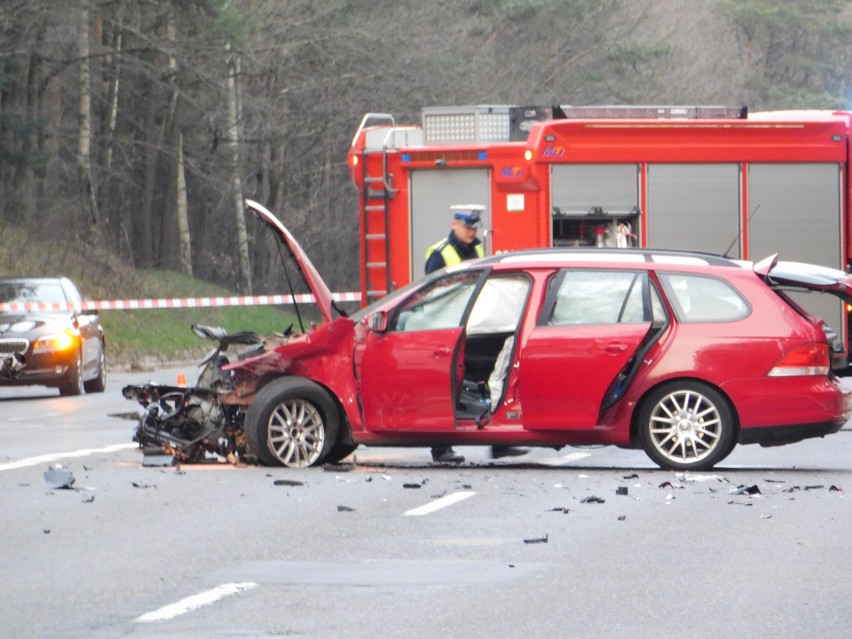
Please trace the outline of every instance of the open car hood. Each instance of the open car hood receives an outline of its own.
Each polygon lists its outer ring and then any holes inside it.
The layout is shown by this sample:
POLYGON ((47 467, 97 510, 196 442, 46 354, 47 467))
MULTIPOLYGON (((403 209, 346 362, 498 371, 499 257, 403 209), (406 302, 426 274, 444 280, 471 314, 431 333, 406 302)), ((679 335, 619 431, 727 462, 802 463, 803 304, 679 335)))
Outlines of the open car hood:
POLYGON ((266 224, 281 236, 300 268, 321 312, 323 323, 332 322, 332 312, 333 302, 332 293, 312 263, 296 240, 286 228, 270 211, 260 204, 246 198, 246 205, 251 210, 266 224))
POLYGON ((769 284, 788 286, 833 294, 847 302, 852 302, 852 275, 840 270, 813 264, 794 262, 778 261, 776 254, 755 263, 753 267, 755 273, 769 284))

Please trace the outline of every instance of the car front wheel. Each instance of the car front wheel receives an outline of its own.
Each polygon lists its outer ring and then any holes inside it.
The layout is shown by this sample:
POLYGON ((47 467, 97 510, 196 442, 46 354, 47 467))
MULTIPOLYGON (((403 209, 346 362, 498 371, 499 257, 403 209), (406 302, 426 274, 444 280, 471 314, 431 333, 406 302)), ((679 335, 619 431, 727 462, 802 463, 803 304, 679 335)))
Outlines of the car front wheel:
POLYGON ((639 414, 639 435, 642 446, 647 455, 662 468, 672 470, 707 470, 725 458, 732 450, 735 444, 735 423, 733 411, 727 399, 717 390, 701 382, 682 381, 667 384, 653 391, 643 402, 639 414))
POLYGON ((67 383, 62 384, 59 388, 60 396, 77 396, 82 394, 84 389, 83 382, 83 373, 82 352, 78 348, 75 360, 69 368, 66 379, 67 383))
POLYGON ((286 377, 271 382, 259 392, 247 409, 244 427, 249 452, 255 454, 260 462, 269 465, 281 465, 292 468, 302 468, 311 466, 323 459, 333 447, 338 433, 338 414, 333 399, 321 386, 307 379, 294 377, 286 377))
POLYGON ((106 387, 106 363, 105 346, 103 341, 100 346, 100 351, 98 363, 98 375, 94 379, 84 382, 84 388, 87 393, 94 393, 103 392, 106 387))

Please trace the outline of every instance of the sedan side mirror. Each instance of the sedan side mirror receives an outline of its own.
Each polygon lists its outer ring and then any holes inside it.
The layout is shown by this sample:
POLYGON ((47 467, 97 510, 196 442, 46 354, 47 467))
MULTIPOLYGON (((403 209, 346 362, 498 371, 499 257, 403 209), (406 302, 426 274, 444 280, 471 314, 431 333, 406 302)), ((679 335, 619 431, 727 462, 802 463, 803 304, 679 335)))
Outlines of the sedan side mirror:
POLYGON ((375 332, 385 332, 388 327, 388 322, 387 313, 384 311, 377 311, 369 316, 367 324, 370 329, 375 332))

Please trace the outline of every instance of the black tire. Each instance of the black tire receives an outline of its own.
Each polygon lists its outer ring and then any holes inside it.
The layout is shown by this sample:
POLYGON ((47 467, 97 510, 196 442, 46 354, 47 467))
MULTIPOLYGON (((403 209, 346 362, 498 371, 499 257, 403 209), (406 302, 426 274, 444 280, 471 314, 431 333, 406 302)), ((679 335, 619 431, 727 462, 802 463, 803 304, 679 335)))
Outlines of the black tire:
POLYGON ((98 374, 94 379, 84 382, 84 388, 86 393, 96 393, 103 392, 106 387, 106 367, 105 344, 101 342, 100 347, 100 351, 98 363, 98 374))
POLYGON ((643 449, 650 458, 663 469, 700 471, 709 469, 729 455, 736 443, 735 436, 736 425, 733 410, 728 400, 715 388, 700 382, 683 380, 666 384, 652 391, 642 402, 638 416, 638 433, 643 449))
POLYGON ((271 382, 261 389, 246 411, 244 429, 249 454, 255 454, 260 462, 266 465, 276 465, 294 468, 303 468, 316 465, 332 450, 337 439, 339 419, 335 402, 322 387, 312 381, 298 377, 284 377, 271 382))
POLYGON ((358 444, 343 443, 338 441, 323 459, 323 463, 335 464, 341 461, 350 455, 358 448, 358 444))
POLYGON ((76 355, 76 360, 69 368, 66 379, 67 383, 60 385, 59 388, 60 396, 78 396, 82 394, 84 389, 83 378, 82 351, 78 349, 76 355))

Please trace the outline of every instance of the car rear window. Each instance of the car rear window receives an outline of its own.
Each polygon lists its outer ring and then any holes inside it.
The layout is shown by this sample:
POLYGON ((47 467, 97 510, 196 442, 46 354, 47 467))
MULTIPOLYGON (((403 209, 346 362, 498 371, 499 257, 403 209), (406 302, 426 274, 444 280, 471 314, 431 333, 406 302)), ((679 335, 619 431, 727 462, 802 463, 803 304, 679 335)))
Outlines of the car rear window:
POLYGON ((724 280, 715 277, 691 274, 660 273, 659 278, 680 322, 725 322, 738 320, 750 315, 750 307, 747 302, 733 286, 724 280))

